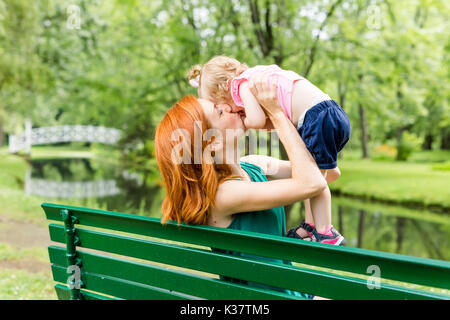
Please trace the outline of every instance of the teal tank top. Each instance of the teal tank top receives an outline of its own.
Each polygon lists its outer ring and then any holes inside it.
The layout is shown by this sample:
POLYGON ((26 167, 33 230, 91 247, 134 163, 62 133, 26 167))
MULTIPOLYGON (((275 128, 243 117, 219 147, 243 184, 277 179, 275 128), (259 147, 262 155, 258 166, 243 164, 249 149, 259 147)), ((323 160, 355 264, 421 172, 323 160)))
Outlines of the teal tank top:
MULTIPOLYGON (((286 230, 286 224, 284 207, 279 207, 261 211, 237 213, 233 215, 233 222, 226 228, 229 229, 240 230, 256 232, 279 236, 285 236, 286 230)), ((306 298, 312 298, 310 294, 305 294, 290 290, 278 288, 256 283, 220 276, 221 280, 244 284, 255 287, 280 291, 293 295, 306 298)), ((241 166, 249 175, 253 183, 254 182, 261 182, 268 181, 264 171, 258 166, 245 162, 240 162, 241 166)), ((248 254, 212 248, 213 251, 231 254, 239 256, 255 258, 262 260, 277 262, 292 265, 291 262, 282 260, 264 257, 256 256, 248 254)))

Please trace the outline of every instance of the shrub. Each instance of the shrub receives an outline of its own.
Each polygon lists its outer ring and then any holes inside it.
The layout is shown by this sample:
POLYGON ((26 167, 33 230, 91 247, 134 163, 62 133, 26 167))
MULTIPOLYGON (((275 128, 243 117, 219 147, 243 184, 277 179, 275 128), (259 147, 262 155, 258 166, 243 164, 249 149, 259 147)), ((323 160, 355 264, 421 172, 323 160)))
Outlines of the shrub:
POLYGON ((401 161, 407 161, 414 151, 420 150, 420 146, 421 146, 423 142, 421 138, 417 137, 414 133, 404 132, 402 141, 397 145, 397 155, 396 160, 401 161))
POLYGON ((385 144, 384 144, 374 148, 373 154, 372 157, 373 160, 394 160, 397 154, 397 149, 396 147, 385 144))

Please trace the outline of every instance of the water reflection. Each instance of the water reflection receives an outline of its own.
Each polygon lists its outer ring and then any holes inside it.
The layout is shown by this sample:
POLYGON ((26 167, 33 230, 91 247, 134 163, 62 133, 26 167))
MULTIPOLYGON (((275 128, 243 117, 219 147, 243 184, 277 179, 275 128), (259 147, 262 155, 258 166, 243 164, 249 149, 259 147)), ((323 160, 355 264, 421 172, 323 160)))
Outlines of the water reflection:
MULTIPOLYGON (((448 215, 435 213, 424 210, 418 210, 397 206, 393 206, 345 198, 334 197, 332 223, 345 237, 347 241, 347 246, 428 258, 443 260, 450 260, 449 242, 450 238, 450 219, 448 215)), ((287 221, 289 228, 296 226, 300 220, 304 218, 304 209, 299 205, 292 209, 287 221)))
MULTIPOLYGON (((27 193, 37 195, 45 202, 58 202, 71 205, 144 215, 160 218, 164 190, 160 187, 157 175, 150 170, 136 170, 132 168, 125 168, 90 159, 60 159, 50 160, 32 161, 26 184, 27 193)), ((450 217, 447 215, 395 206, 391 206, 345 198, 333 197, 333 225, 347 238, 348 246, 443 260, 450 260, 449 244, 450 234, 450 217)), ((287 228, 295 227, 304 217, 304 210, 298 202, 287 215, 287 228)))
POLYGON ((156 212, 153 208, 162 196, 160 188, 156 182, 148 178, 148 171, 135 172, 130 168, 125 168, 92 159, 77 159, 70 159, 32 160, 25 181, 25 193, 39 196, 43 201, 54 202, 59 202, 67 204, 107 210, 150 215, 150 212, 156 212))

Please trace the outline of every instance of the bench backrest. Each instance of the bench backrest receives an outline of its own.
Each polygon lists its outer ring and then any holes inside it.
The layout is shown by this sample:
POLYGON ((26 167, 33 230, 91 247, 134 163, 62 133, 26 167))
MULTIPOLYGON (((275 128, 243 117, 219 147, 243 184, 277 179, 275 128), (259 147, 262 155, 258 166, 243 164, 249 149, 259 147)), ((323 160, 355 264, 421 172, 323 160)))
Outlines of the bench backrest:
POLYGON ((55 288, 60 299, 253 299, 299 299, 299 297, 275 290, 265 289, 219 280, 218 275, 311 294, 332 299, 450 299, 450 262, 420 258, 348 247, 340 247, 257 233, 232 230, 207 226, 178 225, 172 222, 162 225, 159 219, 129 214, 51 204, 42 204, 47 219, 65 223, 49 225, 50 239, 66 246, 49 246, 49 253, 54 280, 59 283, 55 288), (211 251, 210 248, 214 248, 291 261, 295 264, 290 265, 211 251), (431 291, 421 286, 436 288, 431 291), (374 275, 382 278, 380 283, 374 275))

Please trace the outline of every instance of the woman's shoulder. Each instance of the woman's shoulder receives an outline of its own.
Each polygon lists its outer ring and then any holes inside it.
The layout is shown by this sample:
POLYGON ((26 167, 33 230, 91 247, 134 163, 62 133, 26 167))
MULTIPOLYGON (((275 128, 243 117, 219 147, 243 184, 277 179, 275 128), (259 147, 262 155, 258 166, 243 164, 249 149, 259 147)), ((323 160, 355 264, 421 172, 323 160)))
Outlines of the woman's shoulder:
POLYGON ((258 175, 264 175, 265 177, 264 162, 262 156, 256 155, 248 155, 250 156, 241 157, 240 160, 241 167, 249 173, 251 172, 258 175))
POLYGON ((265 155, 261 155, 255 154, 253 155, 249 155, 241 157, 240 160, 241 162, 245 162, 247 164, 251 166, 255 166, 257 167, 264 172, 267 162, 273 158, 265 155))

